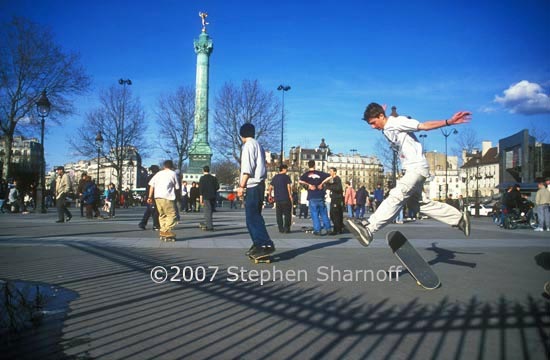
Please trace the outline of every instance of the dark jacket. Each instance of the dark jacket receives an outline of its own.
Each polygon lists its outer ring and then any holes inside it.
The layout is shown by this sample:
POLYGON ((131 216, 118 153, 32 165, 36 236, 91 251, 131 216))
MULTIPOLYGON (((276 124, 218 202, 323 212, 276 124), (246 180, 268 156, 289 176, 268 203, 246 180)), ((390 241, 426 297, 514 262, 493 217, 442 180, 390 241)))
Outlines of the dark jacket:
POLYGON ((218 181, 216 177, 212 175, 207 173, 202 176, 199 181, 199 193, 203 198, 203 200, 215 200, 217 192, 219 189, 219 185, 218 181))
POLYGON ((327 182, 325 184, 326 189, 330 190, 331 192, 330 196, 332 201, 333 200, 343 200, 343 188, 342 183, 340 177, 336 176, 327 182))
POLYGON ((366 200, 368 196, 368 192, 366 190, 364 186, 362 186, 356 193, 356 204, 359 205, 366 205, 366 200))

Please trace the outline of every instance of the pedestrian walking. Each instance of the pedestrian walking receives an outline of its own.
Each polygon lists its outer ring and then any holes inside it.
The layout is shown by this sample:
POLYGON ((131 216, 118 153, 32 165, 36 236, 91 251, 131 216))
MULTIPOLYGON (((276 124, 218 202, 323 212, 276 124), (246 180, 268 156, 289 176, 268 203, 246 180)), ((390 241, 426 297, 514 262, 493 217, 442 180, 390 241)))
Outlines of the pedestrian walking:
POLYGON ((246 189, 245 207, 246 225, 253 244, 247 252, 246 255, 257 257, 267 255, 275 251, 275 247, 267 231, 264 218, 261 214, 262 210, 265 191, 265 181, 267 176, 265 152, 263 148, 255 138, 255 127, 250 123, 246 123, 241 126, 239 133, 243 144, 241 154, 241 172, 239 186, 237 190, 237 194, 240 198, 246 189))
POLYGON ((274 194, 274 199, 276 206, 276 219, 278 227, 280 233, 290 233, 290 229, 292 221, 292 209, 293 205, 292 198, 292 191, 291 186, 292 182, 290 178, 287 174, 288 170, 288 166, 285 164, 279 165, 279 173, 272 178, 268 191, 271 195, 272 190, 274 194))
POLYGON ((153 205, 153 199, 158 209, 160 228, 160 238, 174 238, 176 234, 172 231, 176 224, 176 214, 175 209, 176 195, 176 191, 179 191, 180 187, 175 171, 173 169, 173 163, 170 159, 163 162, 163 169, 154 175, 149 182, 148 204, 153 205))
POLYGON ((307 198, 308 194, 307 189, 303 186, 300 190, 300 199, 299 201, 300 203, 299 216, 297 217, 307 219, 308 217, 308 202, 307 198))
POLYGON ((57 209, 58 217, 57 223, 62 223, 66 221, 70 221, 72 217, 71 213, 68 209, 66 205, 66 197, 70 192, 72 187, 70 178, 68 174, 64 170, 64 166, 59 166, 56 170, 57 174, 56 187, 56 205, 57 209))
POLYGON ((368 196, 369 196, 368 192, 365 187, 366 186, 361 186, 357 192, 356 193, 356 206, 355 217, 359 219, 363 219, 365 214, 366 205, 368 196))
POLYGON ((377 188, 374 190, 373 195, 374 199, 373 208, 373 212, 375 212, 380 205, 384 199, 384 191, 381 185, 382 184, 377 184, 377 188))
POLYGON ((118 195, 118 191, 117 191, 114 183, 110 183, 107 190, 106 191, 106 198, 109 202, 110 203, 109 210, 109 218, 114 218, 115 216, 115 210, 117 202, 118 195))
POLYGON ((77 186, 77 193, 79 197, 80 209, 81 217, 84 217, 84 209, 86 204, 84 203, 83 198, 84 188, 87 182, 87 173, 85 172, 81 174, 81 178, 77 186))
POLYGON ((342 234, 344 227, 343 221, 344 201, 344 193, 341 179, 337 174, 337 169, 332 166, 329 170, 329 177, 325 179, 323 183, 326 188, 330 191, 331 202, 330 203, 330 218, 333 224, 333 230, 330 235, 342 234))
POLYGON ((159 216, 157 208, 155 204, 154 197, 151 202, 147 201, 149 199, 148 196, 150 189, 149 183, 151 180, 160 170, 159 166, 155 165, 151 165, 149 169, 150 174, 147 179, 147 185, 145 195, 147 197, 146 202, 146 209, 143 215, 142 219, 138 225, 138 227, 145 231, 149 218, 152 218, 153 224, 153 230, 156 231, 160 230, 159 216))
POLYGON ((189 195, 187 185, 187 181, 182 181, 181 190, 181 211, 184 212, 189 212, 189 195))
POLYGON ((356 196, 356 192, 351 185, 350 181, 346 181, 345 186, 345 194, 344 196, 345 204, 347 208, 347 214, 348 218, 353 218, 355 215, 354 206, 355 208, 356 196))
POLYGON ((219 185, 218 181, 216 177, 210 174, 210 170, 209 166, 203 166, 203 174, 199 180, 199 185, 200 203, 203 207, 204 211, 204 226, 201 226, 202 229, 206 231, 213 231, 213 214, 216 204, 216 200, 217 192, 219 189, 219 185))
POLYGON ((550 193, 547 189, 544 181, 540 180, 538 183, 538 189, 535 200, 537 216, 538 216, 538 227, 533 230, 537 231, 543 231, 546 227, 546 231, 550 231, 550 193))
POLYGON ((197 182, 192 182, 192 184, 191 188, 189 192, 189 199, 190 203, 191 211, 195 212, 199 212, 200 208, 198 202, 200 197, 200 193, 197 182))
POLYGON ((422 122, 403 116, 385 115, 385 108, 375 103, 371 103, 366 108, 363 119, 374 129, 381 130, 394 150, 398 152, 402 167, 405 171, 404 176, 398 180, 396 185, 390 192, 388 196, 371 216, 368 221, 347 219, 345 223, 348 228, 358 239, 363 246, 367 246, 372 242, 374 233, 395 219, 398 213, 410 197, 420 204, 420 211, 433 219, 443 222, 449 225, 458 227, 468 238, 470 234, 470 221, 468 212, 461 212, 457 209, 447 204, 433 201, 422 192, 424 183, 429 176, 429 166, 420 143, 414 133, 420 130, 426 131, 452 125, 456 125, 469 122, 471 116, 470 112, 463 111, 455 113, 450 119, 422 122))

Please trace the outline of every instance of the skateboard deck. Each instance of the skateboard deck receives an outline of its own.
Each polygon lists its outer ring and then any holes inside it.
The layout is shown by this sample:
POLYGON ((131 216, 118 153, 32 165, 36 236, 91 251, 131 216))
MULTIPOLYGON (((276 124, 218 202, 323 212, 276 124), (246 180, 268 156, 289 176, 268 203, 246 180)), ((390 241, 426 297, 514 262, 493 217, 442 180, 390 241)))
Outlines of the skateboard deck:
POLYGON ((249 255, 248 255, 251 260, 254 261, 255 264, 263 263, 267 263, 268 264, 272 262, 272 258, 271 254, 266 255, 257 257, 256 257, 249 255))
POLYGON ((166 242, 175 242, 176 240, 175 236, 173 237, 160 237, 160 240, 166 242))
POLYGON ((417 284, 428 290, 437 289, 440 285, 440 280, 437 275, 402 233, 398 231, 393 231, 387 234, 386 239, 392 251, 406 268, 417 282, 417 284))
POLYGON ((173 235, 163 236, 161 234, 160 239, 160 240, 166 242, 175 242, 176 240, 176 236, 174 233, 173 235))
POLYGON ((301 228, 303 232, 308 233, 313 233, 314 231, 313 227, 302 226, 302 228, 301 228))

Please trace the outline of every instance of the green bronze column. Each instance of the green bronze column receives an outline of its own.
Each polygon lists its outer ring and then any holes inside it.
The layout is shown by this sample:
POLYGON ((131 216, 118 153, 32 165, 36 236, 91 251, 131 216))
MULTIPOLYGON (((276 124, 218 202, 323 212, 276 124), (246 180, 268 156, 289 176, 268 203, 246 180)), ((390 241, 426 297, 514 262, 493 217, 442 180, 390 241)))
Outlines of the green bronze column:
POLYGON ((206 32, 206 25, 208 24, 205 20, 208 14, 200 12, 199 15, 202 19, 202 31, 198 40, 194 40, 194 48, 197 55, 196 82, 195 116, 194 121, 195 126, 193 139, 189 154, 189 166, 188 173, 193 174, 202 174, 202 168, 206 165, 211 166, 212 151, 208 141, 208 114, 209 70, 209 57, 213 50, 213 41, 206 32))

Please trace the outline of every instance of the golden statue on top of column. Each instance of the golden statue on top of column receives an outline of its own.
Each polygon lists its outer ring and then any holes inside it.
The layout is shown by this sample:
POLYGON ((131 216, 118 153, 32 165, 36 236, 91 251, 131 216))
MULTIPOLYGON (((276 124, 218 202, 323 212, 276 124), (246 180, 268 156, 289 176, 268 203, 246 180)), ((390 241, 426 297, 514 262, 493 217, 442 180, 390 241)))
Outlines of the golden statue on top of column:
POLYGON ((206 25, 210 24, 207 22, 206 21, 207 16, 208 18, 208 14, 204 12, 199 12, 199 17, 203 18, 202 19, 202 32, 206 32, 206 25))

